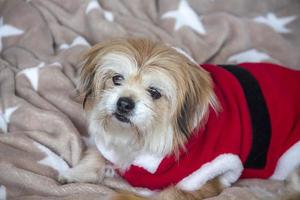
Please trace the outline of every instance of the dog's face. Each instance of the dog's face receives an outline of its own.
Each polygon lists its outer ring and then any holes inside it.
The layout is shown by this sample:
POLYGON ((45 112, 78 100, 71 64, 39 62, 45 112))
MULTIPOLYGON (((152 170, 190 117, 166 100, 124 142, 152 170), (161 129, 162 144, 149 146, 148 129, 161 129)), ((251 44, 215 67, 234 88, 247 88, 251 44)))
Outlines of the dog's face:
POLYGON ((104 42, 95 46, 87 53, 81 76, 81 90, 85 95, 84 107, 88 114, 91 134, 101 134, 103 138, 106 142, 111 142, 118 143, 132 147, 145 150, 153 153, 166 154, 171 152, 184 144, 194 128, 203 120, 208 111, 208 107, 215 104, 215 99, 211 83, 210 76, 189 59, 181 53, 170 47, 143 39, 126 39, 104 42))

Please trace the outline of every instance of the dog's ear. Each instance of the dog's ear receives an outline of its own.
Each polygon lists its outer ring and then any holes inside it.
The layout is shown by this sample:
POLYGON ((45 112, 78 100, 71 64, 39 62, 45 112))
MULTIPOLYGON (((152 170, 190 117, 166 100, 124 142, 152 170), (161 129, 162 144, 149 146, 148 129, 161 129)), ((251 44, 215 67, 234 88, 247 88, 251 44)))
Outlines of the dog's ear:
POLYGON ((102 50, 107 45, 104 43, 100 43, 94 46, 83 55, 82 60, 82 66, 80 74, 80 78, 78 86, 79 96, 80 94, 80 99, 82 99, 83 108, 85 108, 86 103, 88 102, 89 98, 93 99, 94 96, 95 98, 95 86, 94 84, 97 67, 98 60, 100 59, 102 50))
MULTIPOLYGON (((179 95, 178 100, 178 105, 175 122, 175 131, 186 139, 188 138, 195 128, 199 128, 204 123, 209 111, 209 106, 211 106, 217 110, 217 103, 215 95, 213 89, 212 81, 209 73, 197 65, 192 63, 188 63, 186 67, 185 77, 185 81, 180 84, 185 84, 179 86, 183 92, 179 95)), ((178 134, 177 137, 181 137, 178 134)))

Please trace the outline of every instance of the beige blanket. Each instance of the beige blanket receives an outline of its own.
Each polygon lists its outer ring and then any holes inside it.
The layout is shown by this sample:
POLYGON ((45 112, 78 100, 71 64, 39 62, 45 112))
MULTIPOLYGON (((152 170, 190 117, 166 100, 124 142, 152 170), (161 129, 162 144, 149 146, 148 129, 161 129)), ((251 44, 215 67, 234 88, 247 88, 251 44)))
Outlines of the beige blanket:
MULTIPOLYGON (((58 172, 73 166, 79 161, 84 149, 82 138, 87 134, 86 125, 81 105, 74 101, 76 83, 78 79, 80 55, 92 45, 108 38, 124 36, 143 36, 181 47, 189 53, 200 63, 226 63, 270 61, 283 64, 292 68, 300 67, 300 22, 299 15, 300 2, 296 0, 277 1, 273 0, 225 0, 121 0, 62 0, 0 0, 0 7, 0 172, 0 199, 101 199, 113 193, 116 187, 127 188, 117 179, 105 179, 103 183, 96 184, 78 183, 61 185, 57 180, 58 172)), ((247 180, 238 185, 226 190, 219 196, 211 199, 219 200, 224 199, 257 199, 257 193, 268 193, 282 188, 282 183, 278 182, 257 180, 247 180)))

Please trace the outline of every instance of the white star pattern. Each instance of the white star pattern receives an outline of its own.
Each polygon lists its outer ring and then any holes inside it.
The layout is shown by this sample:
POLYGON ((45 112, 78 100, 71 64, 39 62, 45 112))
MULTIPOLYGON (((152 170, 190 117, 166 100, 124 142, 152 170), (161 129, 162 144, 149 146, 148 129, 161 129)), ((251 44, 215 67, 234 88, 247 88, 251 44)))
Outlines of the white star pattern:
POLYGON ((19 35, 24 33, 24 31, 13 26, 7 24, 3 24, 3 17, 1 17, 0 20, 0 52, 2 49, 2 39, 3 37, 7 37, 19 35))
POLYGON ((5 133, 7 133, 8 129, 8 125, 10 121, 11 115, 19 108, 16 106, 14 107, 10 107, 4 110, 4 112, 0 111, 0 129, 5 133))
POLYGON ((65 43, 60 45, 59 48, 60 49, 68 49, 75 46, 80 45, 86 46, 90 47, 90 45, 86 40, 86 39, 80 36, 77 36, 70 45, 65 43))
POLYGON ((260 62, 262 61, 271 59, 271 57, 267 54, 259 51, 255 49, 251 49, 234 55, 228 58, 228 62, 230 63, 234 63, 251 62, 260 62))
MULTIPOLYGON (((38 65, 34 67, 24 69, 17 74, 20 75, 24 74, 30 82, 34 90, 37 91, 38 89, 38 83, 39 69, 40 69, 46 66, 44 62, 43 62, 38 65)), ((60 63, 56 62, 53 63, 47 66, 59 67, 62 67, 60 63)))
POLYGON ((2 185, 0 187, 0 200, 6 200, 6 187, 2 185))
POLYGON ((296 16, 289 16, 280 18, 278 17, 273 13, 269 13, 265 16, 267 17, 261 16, 259 16, 255 18, 254 19, 255 22, 262 23, 267 25, 271 27, 276 31, 280 33, 290 33, 291 31, 290 29, 286 28, 286 25, 290 23, 296 19, 298 17, 296 16))
POLYGON ((181 0, 180 2, 177 10, 169 11, 164 14, 163 13, 162 19, 169 18, 174 18, 176 22, 175 23, 175 28, 174 28, 176 31, 180 29, 181 27, 186 26, 190 27, 191 28, 195 31, 200 34, 206 34, 206 32, 201 20, 193 9, 191 8, 186 0, 181 0))
POLYGON ((31 84, 35 91, 36 90, 37 92, 38 84, 38 78, 39 68, 41 68, 45 66, 45 63, 43 62, 38 65, 34 67, 25 69, 19 72, 20 75, 23 74, 27 77, 31 84))
POLYGON ((91 0, 88 5, 86 9, 86 12, 85 13, 87 14, 93 10, 96 10, 103 11, 103 12, 105 19, 111 22, 115 21, 114 20, 114 16, 112 12, 105 10, 101 7, 97 0, 91 0))
POLYGON ((64 159, 59 156, 52 151, 48 148, 40 143, 34 142, 34 143, 38 148, 39 149, 44 153, 45 153, 46 157, 38 162, 40 164, 48 166, 56 170, 60 173, 70 168, 64 159))

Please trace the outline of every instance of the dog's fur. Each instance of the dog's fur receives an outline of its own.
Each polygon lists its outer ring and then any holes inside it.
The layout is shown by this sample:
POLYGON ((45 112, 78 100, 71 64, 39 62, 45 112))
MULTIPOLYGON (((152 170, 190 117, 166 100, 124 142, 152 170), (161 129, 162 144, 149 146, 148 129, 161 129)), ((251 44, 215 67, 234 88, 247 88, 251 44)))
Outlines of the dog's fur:
MULTIPOLYGON (((206 121, 210 106, 217 112, 221 109, 214 93, 210 75, 199 67, 195 62, 180 51, 163 44, 152 42, 146 39, 117 39, 95 45, 85 56, 79 89, 84 97, 83 105, 86 112, 89 125, 89 131, 94 141, 106 148, 113 149, 116 153, 113 158, 116 166, 120 170, 126 170, 136 156, 142 153, 150 153, 163 156, 173 153, 178 153, 179 148, 183 148, 193 129, 201 127, 206 121), (135 104, 134 111, 118 120, 117 102, 122 97, 130 98, 135 104), (151 96, 153 89, 155 94, 151 96)), ((95 148, 90 147, 80 164, 60 176, 60 179, 69 182, 98 182, 102 180, 105 169, 96 166, 103 166, 104 162, 95 148)), ((225 187, 215 178, 197 191, 191 192, 181 191, 173 187, 164 190, 154 198, 161 199, 200 199, 218 194, 225 187)), ((123 193, 112 198, 114 199, 145 199, 129 193, 123 193)))

